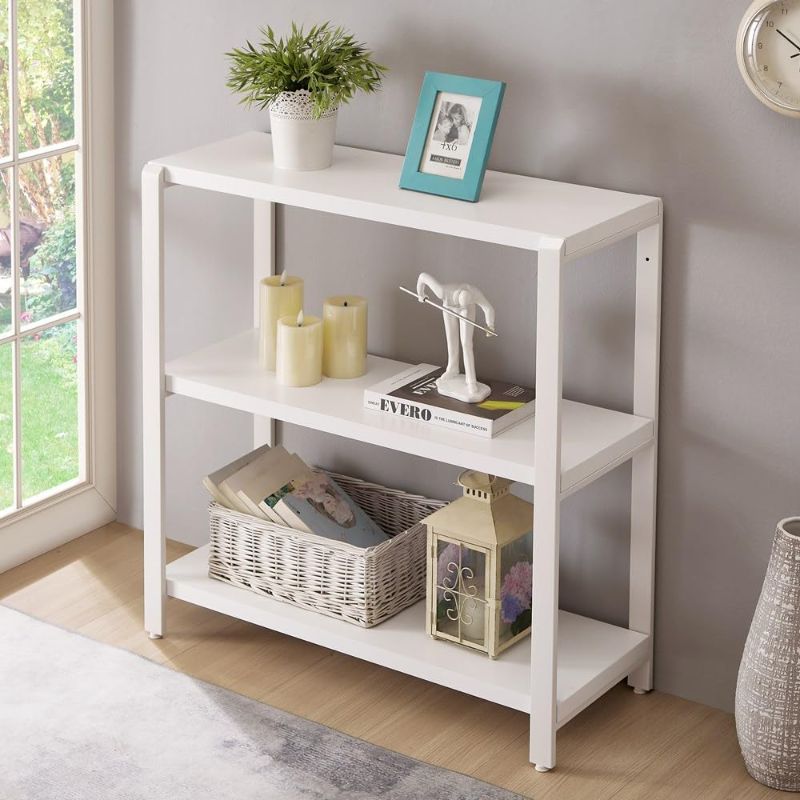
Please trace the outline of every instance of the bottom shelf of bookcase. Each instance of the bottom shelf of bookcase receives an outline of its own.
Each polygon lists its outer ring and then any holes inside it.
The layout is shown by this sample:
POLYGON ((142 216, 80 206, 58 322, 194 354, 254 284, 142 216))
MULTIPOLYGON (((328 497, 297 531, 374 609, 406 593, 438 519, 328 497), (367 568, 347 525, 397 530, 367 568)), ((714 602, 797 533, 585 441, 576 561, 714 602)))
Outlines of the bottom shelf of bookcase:
MULTIPOLYGON (((530 639, 521 642, 493 660, 455 645, 431 639, 424 631, 425 603, 421 602, 375 628, 365 629, 273 600, 210 578, 207 569, 208 547, 202 547, 167 565, 167 592, 170 596, 435 683, 527 713, 530 709, 530 639)), ((558 724, 562 725, 623 678, 647 658, 649 637, 640 633, 562 611, 559 615, 558 642, 558 724)))

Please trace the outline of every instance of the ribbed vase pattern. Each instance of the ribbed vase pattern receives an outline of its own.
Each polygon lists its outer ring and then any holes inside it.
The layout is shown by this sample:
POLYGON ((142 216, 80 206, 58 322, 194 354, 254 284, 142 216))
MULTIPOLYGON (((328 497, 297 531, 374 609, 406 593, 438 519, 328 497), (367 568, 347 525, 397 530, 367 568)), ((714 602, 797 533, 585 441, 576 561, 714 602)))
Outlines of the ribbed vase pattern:
POLYGON ((758 781, 771 787, 787 791, 800 791, 800 516, 782 521, 777 528, 766 576, 747 639, 738 675, 735 706, 737 735, 748 772, 758 781))

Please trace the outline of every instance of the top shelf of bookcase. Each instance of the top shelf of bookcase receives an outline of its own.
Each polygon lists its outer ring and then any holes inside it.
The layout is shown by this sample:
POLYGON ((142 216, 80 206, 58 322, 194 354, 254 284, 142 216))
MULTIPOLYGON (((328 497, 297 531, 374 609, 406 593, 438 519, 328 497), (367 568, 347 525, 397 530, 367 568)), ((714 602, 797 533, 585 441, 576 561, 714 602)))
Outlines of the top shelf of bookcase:
POLYGON ((480 202, 476 204, 398 189, 398 184, 403 158, 399 156, 337 145, 331 168, 312 172, 290 172, 273 168, 271 137, 266 133, 250 132, 151 162, 164 168, 167 183, 245 197, 535 251, 562 247, 566 259, 575 257, 654 224, 662 214, 660 199, 492 171, 487 171, 480 202))

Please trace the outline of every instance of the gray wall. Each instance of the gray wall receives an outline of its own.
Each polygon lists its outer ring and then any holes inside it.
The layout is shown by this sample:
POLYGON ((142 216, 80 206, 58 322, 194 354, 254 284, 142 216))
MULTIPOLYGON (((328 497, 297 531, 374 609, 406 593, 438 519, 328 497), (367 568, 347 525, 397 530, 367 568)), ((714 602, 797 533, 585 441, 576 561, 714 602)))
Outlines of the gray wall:
MULTIPOLYGON (((663 196, 666 216, 656 655, 658 688, 730 709, 737 665, 763 574, 776 519, 800 510, 798 248, 800 123, 772 114, 751 97, 738 75, 732 48, 739 16, 748 3, 640 0, 489 3, 467 0, 454 7, 420 0, 381 4, 355 0, 260 3, 252 0, 150 2, 117 0, 119 383, 120 520, 141 526, 140 302, 139 171, 148 159, 253 128, 267 129, 267 115, 241 110, 226 90, 223 51, 256 35, 259 23, 284 29, 292 18, 309 23, 332 16, 364 38, 393 70, 381 95, 359 98, 339 114, 338 142, 402 154, 424 69, 503 79, 509 84, 489 165, 495 169, 663 196)), ((497 307, 502 339, 480 343, 479 364, 487 377, 534 380, 534 261, 522 252, 297 210, 279 210, 280 263, 306 278, 309 308, 318 308, 327 293, 356 290, 369 296, 372 351, 414 361, 443 359, 441 322, 399 296, 393 287, 424 269, 484 286, 497 307)), ((247 202, 174 189, 168 193, 168 356, 181 353, 240 330, 250 314, 251 226, 247 202)), ((565 391, 570 396, 624 409, 630 404, 632 341, 632 242, 570 268, 565 391)), ((628 468, 623 467, 567 501, 564 519, 562 605, 620 623, 627 615, 628 468)), ((250 420, 243 415, 174 397, 168 404, 169 533, 177 539, 200 543, 206 535, 201 475, 240 453, 249 444, 250 420)), ((451 497, 455 469, 295 428, 284 431, 284 441, 308 459, 406 488, 451 497)))

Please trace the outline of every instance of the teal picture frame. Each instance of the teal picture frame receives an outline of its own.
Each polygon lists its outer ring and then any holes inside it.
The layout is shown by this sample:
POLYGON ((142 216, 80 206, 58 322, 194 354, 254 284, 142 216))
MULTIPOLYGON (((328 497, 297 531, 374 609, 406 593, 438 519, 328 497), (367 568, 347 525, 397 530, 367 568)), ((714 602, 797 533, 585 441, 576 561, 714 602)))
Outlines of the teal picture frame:
POLYGON ((477 202, 480 196, 488 159, 506 86, 504 82, 487 80, 435 72, 426 72, 424 77, 399 183, 400 188, 472 202, 477 202), (440 93, 480 98, 481 104, 474 127, 471 131, 469 152, 462 177, 457 178, 420 171, 432 128, 432 120, 440 93))

